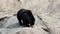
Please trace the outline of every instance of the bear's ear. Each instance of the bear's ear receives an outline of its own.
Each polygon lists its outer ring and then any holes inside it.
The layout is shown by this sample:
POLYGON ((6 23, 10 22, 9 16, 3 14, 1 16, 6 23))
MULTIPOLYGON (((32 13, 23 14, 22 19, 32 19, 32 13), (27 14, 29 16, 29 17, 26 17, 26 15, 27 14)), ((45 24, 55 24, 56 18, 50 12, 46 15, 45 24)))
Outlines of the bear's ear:
POLYGON ((26 9, 20 9, 20 11, 24 11, 26 9))
POLYGON ((28 10, 29 13, 32 13, 31 10, 28 10))
POLYGON ((31 10, 25 10, 30 14, 32 14, 31 10))

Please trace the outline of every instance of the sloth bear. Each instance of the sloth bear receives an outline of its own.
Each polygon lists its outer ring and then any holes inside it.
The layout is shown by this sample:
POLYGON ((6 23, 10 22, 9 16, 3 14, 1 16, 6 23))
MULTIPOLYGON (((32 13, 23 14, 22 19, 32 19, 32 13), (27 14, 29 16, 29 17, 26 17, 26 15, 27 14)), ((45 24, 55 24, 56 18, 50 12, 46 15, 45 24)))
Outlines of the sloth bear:
POLYGON ((17 13, 17 18, 19 22, 20 25, 22 26, 29 27, 34 25, 35 21, 35 19, 31 11, 31 10, 24 9, 20 9, 17 13))

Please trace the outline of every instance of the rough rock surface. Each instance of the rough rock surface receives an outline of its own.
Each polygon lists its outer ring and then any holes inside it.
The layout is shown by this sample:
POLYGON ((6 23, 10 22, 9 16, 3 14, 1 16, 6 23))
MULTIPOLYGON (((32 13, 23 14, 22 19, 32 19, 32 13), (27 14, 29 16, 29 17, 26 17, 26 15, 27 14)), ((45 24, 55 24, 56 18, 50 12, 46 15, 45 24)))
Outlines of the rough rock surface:
POLYGON ((20 26, 16 17, 17 16, 12 16, 12 17, 8 19, 7 23, 3 24, 1 29, 0 30, 1 33, 3 34, 48 34, 50 33, 44 30, 44 29, 48 29, 47 28, 44 24, 43 21, 42 21, 36 16, 35 15, 36 20, 34 25, 32 29, 32 27, 26 27, 20 26), (45 28, 43 29, 41 28, 45 28), (12 33, 12 32, 13 32, 14 33, 12 33))
MULTIPOLYGON (((42 20, 44 21, 45 24, 46 24, 46 26, 48 27, 50 34, 60 34, 60 0, 20 0, 19 2, 18 0, 2 0, 0 1, 0 18, 6 17, 7 16, 8 17, 12 16, 13 14, 16 14, 17 11, 22 8, 33 10, 32 11, 34 15, 38 15, 40 18, 42 18, 42 20)), ((40 22, 38 21, 38 22, 40 22)), ((37 19, 37 18, 36 18, 37 19)), ((36 21, 37 22, 37 21, 36 21)), ((5 31, 5 30, 4 30, 5 31)), ((6 33, 6 32, 5 33, 6 33)))

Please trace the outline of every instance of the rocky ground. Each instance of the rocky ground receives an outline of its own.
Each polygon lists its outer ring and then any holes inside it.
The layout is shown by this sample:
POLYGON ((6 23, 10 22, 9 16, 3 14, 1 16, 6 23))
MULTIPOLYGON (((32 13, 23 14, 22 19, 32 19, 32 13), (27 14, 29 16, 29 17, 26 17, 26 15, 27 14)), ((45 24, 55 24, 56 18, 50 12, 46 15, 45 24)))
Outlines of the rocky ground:
POLYGON ((49 34, 48 28, 46 26, 43 22, 44 21, 42 21, 36 16, 35 15, 36 21, 35 19, 35 24, 32 29, 32 27, 26 27, 20 26, 16 17, 17 16, 13 16, 11 17, 10 17, 6 23, 3 23, 3 25, 0 25, 1 26, 0 29, 1 34, 41 34, 39 33, 44 34, 49 34), (45 32, 45 30, 46 30, 46 31, 45 32))
POLYGON ((3 34, 60 34, 60 0, 1 0, 0 3, 0 33, 3 34), (20 27, 18 24, 18 20, 15 18, 17 17, 12 15, 16 14, 19 9, 22 9, 20 8, 29 9, 30 9, 35 17, 36 21, 35 20, 35 24, 33 28, 29 27, 30 28, 26 27, 28 28, 24 27, 20 27), (39 20, 39 17, 41 18, 43 20, 39 20), (38 18, 37 15, 39 16, 38 18), (12 25, 13 23, 14 25, 12 25), (16 23, 17 24, 15 24, 15 23, 16 23))

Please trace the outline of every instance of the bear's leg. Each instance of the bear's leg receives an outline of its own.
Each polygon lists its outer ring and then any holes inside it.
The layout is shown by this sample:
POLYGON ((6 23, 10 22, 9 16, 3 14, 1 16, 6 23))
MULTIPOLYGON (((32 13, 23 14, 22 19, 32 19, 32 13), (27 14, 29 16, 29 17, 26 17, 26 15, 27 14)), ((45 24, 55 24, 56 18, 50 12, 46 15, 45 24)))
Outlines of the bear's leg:
POLYGON ((23 25, 21 21, 22 20, 19 20, 19 24, 22 25, 23 25))
POLYGON ((19 24, 22 25, 23 25, 21 21, 21 18, 18 18, 19 24))
POLYGON ((27 22, 23 22, 23 24, 25 27, 29 27, 29 23, 27 22))
POLYGON ((31 28, 34 24, 34 22, 31 22, 30 24, 31 28))

